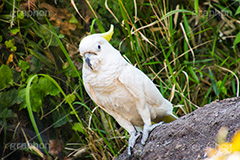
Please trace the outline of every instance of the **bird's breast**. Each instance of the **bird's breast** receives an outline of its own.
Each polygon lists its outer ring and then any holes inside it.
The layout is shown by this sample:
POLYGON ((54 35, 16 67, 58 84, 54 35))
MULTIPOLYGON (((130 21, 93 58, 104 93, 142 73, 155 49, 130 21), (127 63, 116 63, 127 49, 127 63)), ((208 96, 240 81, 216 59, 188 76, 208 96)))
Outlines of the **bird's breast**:
POLYGON ((143 122, 136 108, 137 107, 136 102, 137 100, 128 90, 118 79, 121 72, 121 68, 117 68, 113 65, 112 68, 110 68, 96 72, 89 70, 83 72, 83 80, 89 84, 93 89, 95 93, 97 98, 100 102, 105 111, 106 111, 111 115, 112 113, 117 114, 131 122, 135 125, 140 127, 143 123, 143 122))
POLYGON ((125 87, 125 86, 121 84, 118 80, 114 80, 116 81, 113 81, 112 85, 110 85, 104 89, 99 88, 95 88, 96 95, 98 98, 98 99, 104 107, 107 112, 108 110, 109 114, 110 114, 114 112, 114 114, 117 114, 126 119, 134 124, 134 125, 139 126, 143 125, 143 122, 141 117, 138 112, 136 106, 137 108, 136 102, 138 99, 131 94, 125 87))

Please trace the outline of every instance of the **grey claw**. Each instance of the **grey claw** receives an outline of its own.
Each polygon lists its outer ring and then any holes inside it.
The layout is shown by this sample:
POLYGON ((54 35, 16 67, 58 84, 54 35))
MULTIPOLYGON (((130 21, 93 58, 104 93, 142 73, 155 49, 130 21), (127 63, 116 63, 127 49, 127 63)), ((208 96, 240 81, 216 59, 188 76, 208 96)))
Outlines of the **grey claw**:
POLYGON ((156 127, 162 124, 164 122, 162 122, 152 125, 148 125, 144 126, 143 135, 141 140, 141 144, 144 145, 145 145, 146 142, 148 138, 150 132, 156 127))
POLYGON ((130 134, 129 142, 128 151, 128 156, 132 155, 131 154, 131 150, 134 146, 137 138, 139 137, 141 133, 139 132, 138 131, 136 135, 136 131, 135 131, 131 133, 130 134))

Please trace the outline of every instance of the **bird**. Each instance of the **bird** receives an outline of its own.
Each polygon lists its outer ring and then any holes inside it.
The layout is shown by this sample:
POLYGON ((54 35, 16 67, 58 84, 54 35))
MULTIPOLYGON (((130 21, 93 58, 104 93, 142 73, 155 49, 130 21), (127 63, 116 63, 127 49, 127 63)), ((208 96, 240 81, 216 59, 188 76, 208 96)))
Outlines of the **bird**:
POLYGON ((128 142, 128 155, 131 155, 131 150, 134 146, 138 137, 142 134, 141 144, 145 145, 150 132, 156 127, 162 124, 162 121, 170 122, 179 118, 173 114, 173 107, 172 103, 165 99, 155 85, 149 78, 147 75, 124 59, 120 52, 112 46, 109 42, 113 34, 114 26, 111 24, 110 31, 103 33, 97 33, 84 37, 79 44, 79 48, 80 54, 83 58, 82 77, 84 88, 92 100, 102 109, 113 117, 130 135, 128 142), (143 126, 143 129, 138 129, 143 126))

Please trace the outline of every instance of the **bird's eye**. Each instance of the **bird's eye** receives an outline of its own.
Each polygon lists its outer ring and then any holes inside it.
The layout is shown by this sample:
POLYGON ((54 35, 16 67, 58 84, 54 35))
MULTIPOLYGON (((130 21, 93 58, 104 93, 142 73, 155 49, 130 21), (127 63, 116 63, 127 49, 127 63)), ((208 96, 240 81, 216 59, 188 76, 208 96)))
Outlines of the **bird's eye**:
POLYGON ((97 46, 98 50, 101 50, 101 45, 99 45, 97 46))

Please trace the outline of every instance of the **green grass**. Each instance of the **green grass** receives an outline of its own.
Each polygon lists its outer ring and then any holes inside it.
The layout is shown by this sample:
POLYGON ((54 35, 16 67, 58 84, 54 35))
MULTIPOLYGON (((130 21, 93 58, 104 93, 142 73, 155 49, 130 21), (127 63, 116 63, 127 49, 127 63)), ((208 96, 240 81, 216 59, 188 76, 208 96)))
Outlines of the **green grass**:
MULTIPOLYGON (((153 2, 143 4, 145 5, 148 11, 152 13, 152 18, 146 17, 136 17, 140 20, 136 22, 133 16, 134 12, 127 9, 121 0, 118 0, 121 13, 121 18, 118 14, 112 15, 118 18, 120 28, 124 34, 124 42, 127 47, 122 52, 132 63, 149 75, 155 82, 164 96, 177 105, 180 104, 184 107, 175 108, 175 112, 180 116, 187 114, 200 107, 217 99, 222 99, 230 97, 238 96, 238 83, 233 83, 239 81, 236 68, 239 64, 239 55, 233 55, 228 53, 234 53, 233 49, 225 44, 233 42, 234 38, 221 42, 219 32, 224 32, 224 27, 222 31, 219 25, 213 26, 214 17, 207 18, 209 14, 203 15, 199 12, 199 5, 198 1, 194 1, 193 12, 188 8, 172 10, 168 10, 169 8, 159 1, 159 5, 153 2), (180 25, 173 23, 176 17, 183 21, 180 25), (193 20, 198 21, 198 25, 194 27, 194 23, 188 19, 193 17, 193 20), (147 26, 153 22, 157 22, 153 25, 147 26), (150 31, 155 28, 159 29, 156 31, 150 31), (183 15, 182 20, 179 14, 183 15), (125 24, 122 26, 122 21, 125 24)), ((207 11, 213 10, 212 6, 208 6, 207 11)), ((112 9, 111 13, 115 14, 112 9)), ((107 142, 105 143, 109 146, 107 142)))
MULTIPOLYGON (((9 66, 15 77, 13 83, 9 83, 1 92, 6 93, 16 88, 17 100, 13 98, 11 103, 8 107, 9 115, 2 118, 1 122, 4 126, 4 144, 11 143, 13 139, 7 139, 7 125, 12 123, 10 114, 13 110, 20 118, 20 112, 27 112, 40 143, 43 143, 39 133, 43 134, 37 125, 35 115, 43 122, 45 127, 54 126, 48 129, 65 142, 65 146, 73 150, 64 149, 64 153, 75 155, 83 151, 82 157, 93 159, 112 159, 120 154, 127 146, 128 133, 116 123, 114 119, 99 108, 92 102, 85 91, 82 83, 81 72, 76 64, 82 64, 79 54, 75 57, 71 55, 72 50, 69 45, 77 50, 79 42, 89 29, 91 33, 104 32, 111 24, 115 25, 115 32, 110 42, 135 66, 140 69, 151 78, 165 98, 169 100, 175 105, 174 112, 180 117, 193 111, 198 108, 215 100, 239 96, 239 81, 240 57, 238 45, 240 37, 239 33, 240 29, 236 21, 239 17, 238 12, 239 6, 229 1, 221 2, 215 1, 210 4, 194 1, 184 2, 176 6, 167 0, 153 0, 140 2, 119 0, 107 2, 108 9, 103 10, 105 1, 91 2, 86 1, 88 7, 94 18, 90 24, 78 24, 78 28, 70 36, 61 34, 61 27, 57 26, 46 16, 40 20, 35 17, 27 18, 16 18, 0 16, 0 20, 5 22, 3 28, 8 31, 9 24, 4 21, 15 22, 20 33, 12 36, 17 38, 12 45, 17 47, 17 51, 10 52, 5 46, 8 36, 1 32, 0 43, 6 50, 0 60, 0 64, 6 64, 8 55, 13 53, 15 60, 9 66), (229 13, 218 17, 217 12, 225 10, 229 13), (52 92, 40 84, 46 81, 52 92), (24 64, 18 63, 19 59, 28 63, 24 64), (84 31, 81 29, 80 25, 85 25, 84 31), (35 57, 28 62, 29 56, 35 57), (18 67, 22 68, 20 72, 16 71, 18 67), (96 4, 100 5, 100 10, 96 4), (66 117, 67 121, 62 121, 66 117)), ((19 1, 8 10, 18 9, 19 1)))

